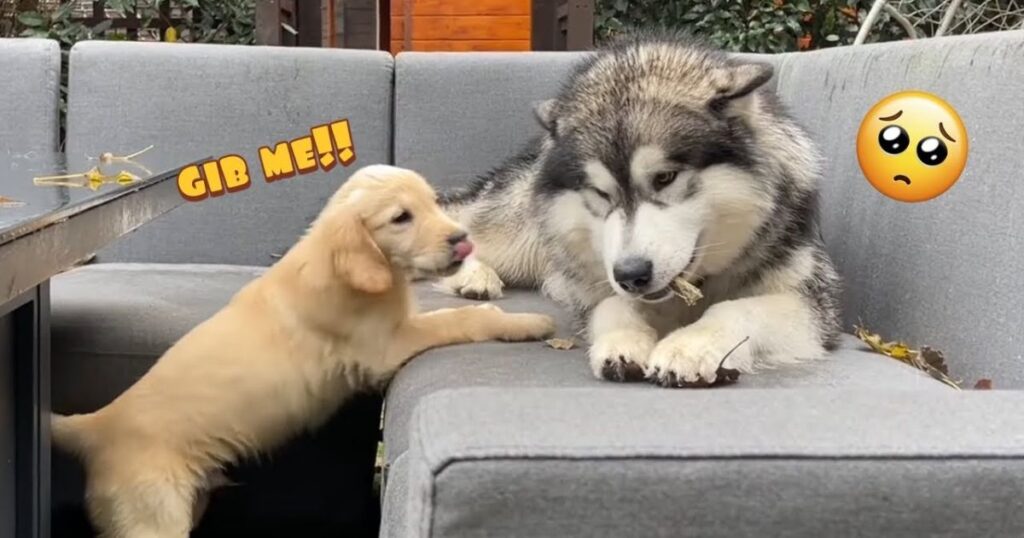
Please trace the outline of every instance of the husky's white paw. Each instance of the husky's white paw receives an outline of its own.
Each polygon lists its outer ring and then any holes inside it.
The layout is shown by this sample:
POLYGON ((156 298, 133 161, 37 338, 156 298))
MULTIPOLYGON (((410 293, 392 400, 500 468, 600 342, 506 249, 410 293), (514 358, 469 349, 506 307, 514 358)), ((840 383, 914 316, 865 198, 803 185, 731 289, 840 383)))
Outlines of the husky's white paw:
POLYGON ((646 365, 650 354, 655 345, 655 340, 648 334, 642 331, 626 329, 614 331, 598 336, 588 350, 590 365, 594 374, 597 378, 611 381, 638 381, 643 379, 646 365))
POLYGON ((454 275, 441 280, 438 285, 444 291, 467 298, 477 300, 494 300, 502 297, 503 282, 494 270, 488 266, 471 257, 460 270, 454 275))
POLYGON ((725 330, 712 324, 702 326, 697 324, 674 331, 660 341, 652 351, 645 369, 645 375, 651 382, 667 387, 707 386, 716 382, 720 367, 742 371, 749 371, 750 359, 750 346, 745 344, 738 346, 731 331, 725 330), (723 360, 728 354, 728 359, 723 365, 723 360))

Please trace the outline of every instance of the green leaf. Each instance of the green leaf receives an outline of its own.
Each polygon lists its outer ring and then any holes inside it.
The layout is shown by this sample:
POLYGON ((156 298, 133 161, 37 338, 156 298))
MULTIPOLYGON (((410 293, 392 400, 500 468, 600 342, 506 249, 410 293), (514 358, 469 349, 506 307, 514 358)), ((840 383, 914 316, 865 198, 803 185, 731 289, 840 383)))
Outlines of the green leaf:
POLYGON ((114 20, 108 19, 102 21, 91 28, 91 33, 95 35, 103 33, 110 29, 114 20))
POLYGON ((26 27, 37 28, 43 25, 45 22, 44 18, 39 13, 32 11, 28 11, 21 13, 17 16, 17 20, 26 27))
POLYGON ((825 37, 825 39, 830 42, 835 42, 839 40, 839 36, 835 34, 830 34, 825 37))

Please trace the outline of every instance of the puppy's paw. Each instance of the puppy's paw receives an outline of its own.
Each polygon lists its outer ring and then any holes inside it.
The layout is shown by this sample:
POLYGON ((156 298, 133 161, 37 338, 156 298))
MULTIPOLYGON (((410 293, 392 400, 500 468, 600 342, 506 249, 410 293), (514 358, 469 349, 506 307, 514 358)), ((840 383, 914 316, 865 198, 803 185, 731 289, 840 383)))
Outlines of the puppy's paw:
POLYGON ((622 382, 629 381, 638 381, 644 379, 644 368, 655 345, 655 339, 650 335, 641 331, 631 330, 620 330, 600 335, 590 347, 588 351, 590 365, 595 376, 600 379, 622 382))
POLYGON ((494 270, 488 266, 472 259, 466 263, 455 275, 442 279, 439 283, 440 288, 449 293, 476 300, 494 300, 502 297, 503 282, 494 270))
POLYGON ((664 387, 686 388, 691 387, 703 387, 735 381, 739 374, 740 370, 728 368, 728 364, 742 365, 740 369, 746 370, 749 363, 749 346, 731 340, 729 331, 717 330, 713 327, 697 327, 691 326, 677 331, 669 335, 656 345, 645 370, 645 375, 649 381, 664 387), (728 356, 726 364, 722 361, 728 356))
POLYGON ((504 341, 514 342, 540 340, 553 336, 556 330, 555 320, 550 316, 539 314, 506 314, 502 315, 496 339, 504 341))

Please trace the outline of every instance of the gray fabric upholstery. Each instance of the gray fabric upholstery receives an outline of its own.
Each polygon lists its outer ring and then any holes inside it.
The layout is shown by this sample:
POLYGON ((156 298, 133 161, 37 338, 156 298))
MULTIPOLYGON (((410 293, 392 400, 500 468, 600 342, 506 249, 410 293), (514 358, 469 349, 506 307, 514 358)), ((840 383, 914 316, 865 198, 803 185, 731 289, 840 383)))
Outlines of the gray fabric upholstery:
POLYGON ((403 456, 402 473, 404 502, 386 500, 386 507, 404 512, 386 517, 384 536, 555 536, 564 537, 679 536, 722 537, 773 535, 796 536, 1015 536, 1024 532, 1024 515, 1010 506, 1024 483, 1024 417, 1015 411, 1024 407, 1024 394, 1013 392, 969 393, 867 389, 833 389, 637 392, 599 388, 477 388, 440 391, 424 399, 411 424, 411 449, 403 456))
POLYGON ((5 96, 0 102, 0 153, 41 152, 52 152, 58 150, 59 126, 59 105, 61 70, 60 49, 55 40, 17 38, 13 39, 0 39, 0 73, 4 74, 0 79, 0 95, 5 96))
POLYGON ((97 155, 105 151, 129 153, 153 144, 153 152, 171 153, 185 162, 208 156, 215 158, 234 153, 247 159, 253 184, 246 190, 185 205, 99 253, 99 261, 195 262, 270 265, 273 253, 282 253, 295 241, 332 193, 357 167, 389 161, 393 60, 387 52, 328 49, 97 41, 76 43, 71 53, 67 154, 72 155, 97 155), (357 160, 346 168, 339 166, 326 173, 318 171, 266 184, 258 159, 258 147, 305 136, 313 126, 348 118, 357 160))
MULTIPOLYGON (((537 102, 554 97, 572 67, 586 56, 585 52, 475 53, 470 55, 445 53, 411 52, 397 55, 395 69, 395 95, 394 160, 396 165, 412 167, 443 189, 464 184, 514 155, 529 138, 542 132, 532 109, 537 102)), ((739 58, 770 63, 777 69, 769 85, 774 86, 784 55, 735 54, 739 58)))
MULTIPOLYGON (((416 406, 429 394, 449 389, 476 387, 512 388, 516 387, 579 388, 598 388, 610 391, 634 394, 652 392, 666 395, 675 392, 646 383, 615 384, 598 380, 591 373, 583 345, 571 350, 555 350, 542 343, 501 343, 493 342, 428 351, 412 361, 397 374, 389 387, 386 408, 384 439, 387 461, 392 461, 408 448, 409 420, 416 406)), ((738 383, 718 390, 722 392, 737 390, 818 388, 825 387, 835 389, 876 388, 904 390, 943 391, 950 389, 918 371, 870 351, 856 338, 847 334, 843 339, 840 349, 818 362, 741 377, 738 383)), ((495 303, 507 311, 557 313, 555 306, 531 292, 513 291, 495 303)), ((463 301, 421 288, 421 302, 425 309, 460 305, 463 301)), ((567 337, 565 316, 559 314, 560 337, 567 337)))
POLYGON ((561 82, 574 63, 587 53, 555 52, 453 54, 449 53, 413 53, 398 54, 395 69, 395 121, 394 164, 415 168, 434 183, 445 188, 463 184, 498 164, 518 151, 522 143, 542 131, 532 112, 535 103, 555 96, 561 82))
POLYGON ((1024 208, 1020 127, 1024 122, 1024 31, 839 48, 793 55, 785 64, 779 90, 791 111, 814 135, 828 161, 822 212, 825 240, 847 282, 845 295, 847 327, 858 320, 890 337, 941 348, 955 367, 955 374, 971 383, 978 378, 992 378, 998 386, 1024 388, 1024 357, 1019 337, 1024 320, 1017 290, 1024 288, 1024 274, 1019 269, 1024 248, 1019 219, 1024 208), (937 94, 959 111, 971 141, 968 162, 960 180, 941 197, 917 205, 892 201, 873 189, 861 173, 856 159, 855 137, 864 114, 874 103, 895 91, 918 89, 937 94))
POLYGON ((261 267, 185 264, 108 263, 84 266, 59 275, 51 280, 52 384, 53 407, 61 413, 93 411, 109 402, 141 376, 182 335, 224 306, 238 290, 265 270, 261 267))

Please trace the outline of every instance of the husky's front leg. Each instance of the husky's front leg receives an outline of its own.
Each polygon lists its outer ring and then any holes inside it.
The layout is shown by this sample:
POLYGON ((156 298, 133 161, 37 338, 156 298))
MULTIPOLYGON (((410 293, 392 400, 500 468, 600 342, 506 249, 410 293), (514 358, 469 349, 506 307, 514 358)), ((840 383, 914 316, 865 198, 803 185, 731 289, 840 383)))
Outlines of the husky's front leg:
POLYGON ((591 345, 589 349, 589 361, 594 374, 598 378, 614 381, 635 381, 643 379, 648 358, 657 341, 657 333, 634 308, 630 302, 616 295, 605 299, 593 310, 588 328, 591 345))
POLYGON ((646 365, 645 374, 650 381, 665 386, 680 386, 682 382, 714 382, 720 365, 747 373, 752 372, 755 366, 770 367, 823 356, 825 352, 813 309, 797 292, 749 297, 717 303, 711 306, 697 322, 671 332, 655 346, 646 365))

